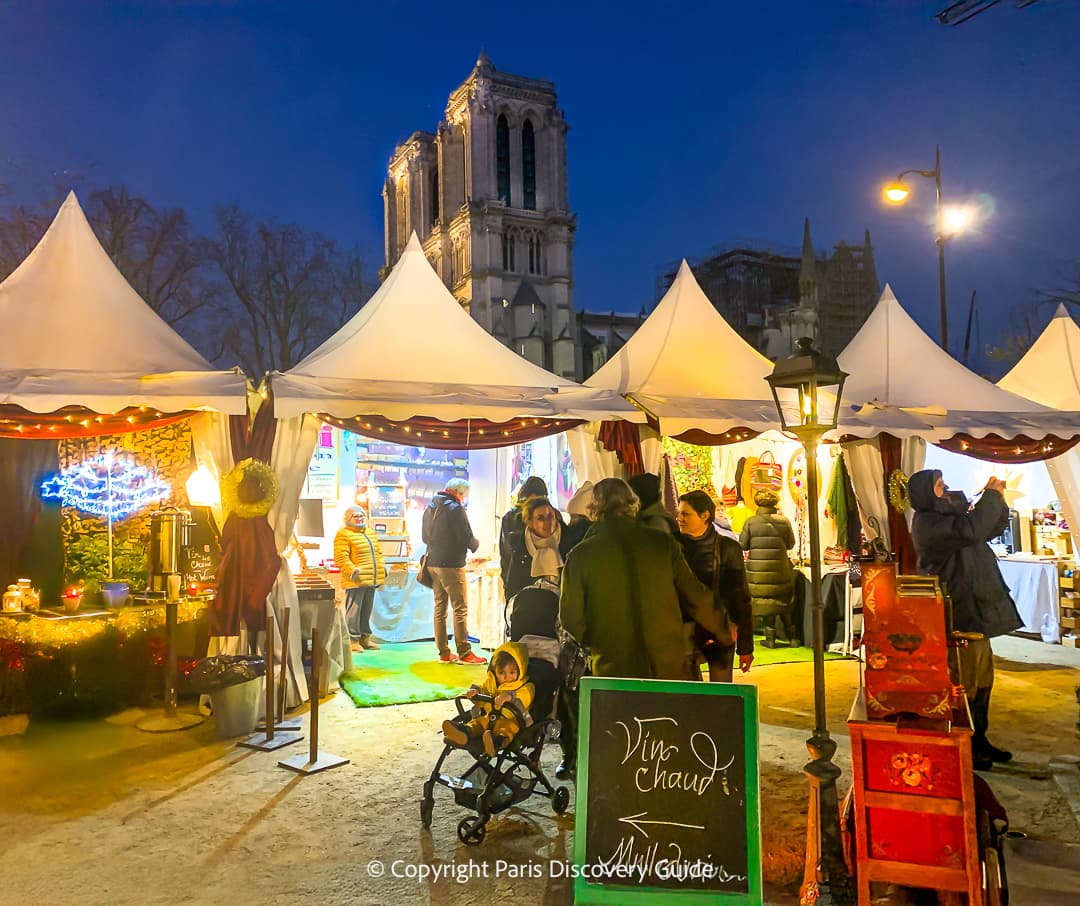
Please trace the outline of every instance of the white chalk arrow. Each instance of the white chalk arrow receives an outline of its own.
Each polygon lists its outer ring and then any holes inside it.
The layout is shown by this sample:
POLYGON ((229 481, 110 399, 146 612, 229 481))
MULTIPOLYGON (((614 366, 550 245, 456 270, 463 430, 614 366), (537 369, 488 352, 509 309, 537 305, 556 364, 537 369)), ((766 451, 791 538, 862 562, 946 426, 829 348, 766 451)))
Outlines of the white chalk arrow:
POLYGON ((646 812, 642 812, 634 815, 620 818, 617 821, 629 824, 647 838, 649 838, 649 833, 640 825, 663 825, 687 828, 692 829, 704 830, 704 826, 685 824, 677 822, 657 820, 645 820, 646 812))

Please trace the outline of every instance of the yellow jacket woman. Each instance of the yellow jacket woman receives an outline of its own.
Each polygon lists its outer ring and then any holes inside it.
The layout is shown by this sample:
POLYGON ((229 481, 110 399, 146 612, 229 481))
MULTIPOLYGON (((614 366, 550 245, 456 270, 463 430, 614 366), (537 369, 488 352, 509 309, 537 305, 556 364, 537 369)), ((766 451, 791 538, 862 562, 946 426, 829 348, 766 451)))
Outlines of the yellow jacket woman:
POLYGON ((376 587, 385 582, 386 570, 383 552, 378 538, 367 532, 366 513, 362 507, 354 506, 346 510, 343 526, 334 537, 334 560, 341 573, 342 585, 346 593, 346 615, 354 651, 379 648, 373 641, 370 621, 376 587))

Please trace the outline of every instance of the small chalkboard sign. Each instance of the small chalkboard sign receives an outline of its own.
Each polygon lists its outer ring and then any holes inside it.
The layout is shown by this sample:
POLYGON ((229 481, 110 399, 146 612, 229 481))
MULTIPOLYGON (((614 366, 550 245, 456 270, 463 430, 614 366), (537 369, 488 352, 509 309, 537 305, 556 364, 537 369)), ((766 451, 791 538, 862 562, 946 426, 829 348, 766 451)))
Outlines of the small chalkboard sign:
POLYGON ((374 518, 403 518, 405 514, 405 491, 403 487, 396 485, 371 485, 368 492, 369 517, 374 518))
POLYGON ((689 903, 759 904, 763 902, 758 777, 758 727, 756 687, 749 685, 586 677, 581 681, 577 797, 574 850, 575 902, 580 904, 689 903))
POLYGON ((184 573, 187 582, 206 583, 216 583, 216 575, 220 558, 220 551, 208 545, 204 549, 188 548, 187 561, 184 573))

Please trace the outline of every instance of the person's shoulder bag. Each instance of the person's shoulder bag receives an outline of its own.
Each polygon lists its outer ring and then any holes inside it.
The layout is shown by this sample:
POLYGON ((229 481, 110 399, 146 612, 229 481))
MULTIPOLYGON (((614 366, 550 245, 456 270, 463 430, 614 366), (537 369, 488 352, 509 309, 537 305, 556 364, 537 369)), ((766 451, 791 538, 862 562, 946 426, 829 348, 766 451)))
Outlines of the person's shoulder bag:
POLYGON ((738 633, 738 626, 732 619, 726 605, 720 597, 719 590, 721 559, 721 536, 717 533, 714 538, 714 561, 712 583, 712 589, 714 604, 720 624, 727 626, 727 632, 722 636, 714 636, 718 644, 727 647, 735 645, 738 633))
MULTIPOLYGON (((433 588, 434 578, 428 565, 428 554, 426 550, 421 557, 419 563, 417 579, 418 583, 428 588, 433 588)), ((432 518, 429 531, 429 538, 434 539, 434 526, 443 507, 436 505, 432 518)))

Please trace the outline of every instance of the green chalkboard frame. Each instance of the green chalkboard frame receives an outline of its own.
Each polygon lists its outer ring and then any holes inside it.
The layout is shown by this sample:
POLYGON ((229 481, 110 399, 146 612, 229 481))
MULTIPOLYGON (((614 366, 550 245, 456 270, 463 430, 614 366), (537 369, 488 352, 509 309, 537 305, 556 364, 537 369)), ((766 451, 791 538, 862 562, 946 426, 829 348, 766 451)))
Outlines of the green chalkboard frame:
POLYGON ((574 885, 575 904, 679 904, 763 904, 759 772, 759 735, 757 689, 753 685, 680 681, 585 677, 581 680, 579 696, 580 707, 575 808, 574 865, 578 867, 585 865, 589 774, 589 742, 592 708, 591 692, 602 690, 689 694, 702 696, 717 695, 742 698, 743 702, 743 724, 747 790, 746 818, 748 889, 747 893, 722 893, 707 891, 591 883, 587 878, 576 875, 574 885))

